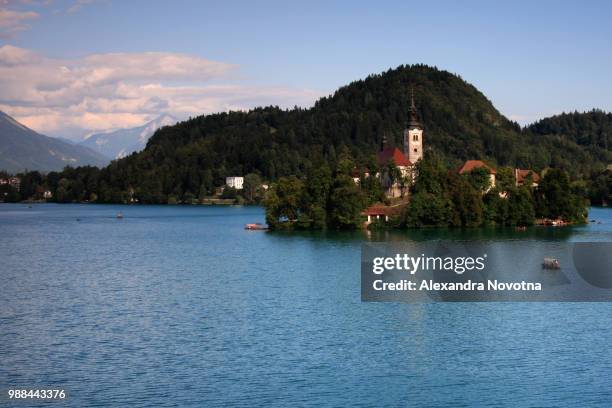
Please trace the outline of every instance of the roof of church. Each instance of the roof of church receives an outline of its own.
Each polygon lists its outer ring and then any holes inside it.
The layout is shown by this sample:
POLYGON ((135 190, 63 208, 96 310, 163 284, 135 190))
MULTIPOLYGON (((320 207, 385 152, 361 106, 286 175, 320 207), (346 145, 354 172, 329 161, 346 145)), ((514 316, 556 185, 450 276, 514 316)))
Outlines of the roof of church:
POLYGON ((490 174, 496 174, 496 170, 493 168, 484 163, 483 161, 479 160, 467 160, 462 166, 457 169, 458 174, 463 174, 468 173, 477 168, 484 168, 489 171, 490 174))
POLYGON ((384 165, 388 163, 393 160, 396 166, 411 166, 411 163, 400 150, 396 147, 388 147, 377 153, 377 161, 378 165, 384 165))

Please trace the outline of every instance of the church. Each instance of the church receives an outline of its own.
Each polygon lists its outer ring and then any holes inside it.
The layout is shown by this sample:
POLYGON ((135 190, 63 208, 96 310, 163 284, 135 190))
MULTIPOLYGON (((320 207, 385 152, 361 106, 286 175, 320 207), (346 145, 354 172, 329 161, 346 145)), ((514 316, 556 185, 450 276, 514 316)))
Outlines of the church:
POLYGON ((403 134, 403 151, 395 147, 387 147, 387 142, 384 136, 380 151, 377 155, 377 163, 380 169, 380 176, 387 198, 393 198, 404 197, 407 193, 410 186, 414 179, 414 172, 416 163, 423 158, 423 128, 418 118, 418 114, 414 99, 414 95, 412 91, 411 96, 411 103, 409 111, 409 119, 406 124, 403 134), (399 174, 393 174, 389 170, 389 164, 395 165, 399 171, 399 174))

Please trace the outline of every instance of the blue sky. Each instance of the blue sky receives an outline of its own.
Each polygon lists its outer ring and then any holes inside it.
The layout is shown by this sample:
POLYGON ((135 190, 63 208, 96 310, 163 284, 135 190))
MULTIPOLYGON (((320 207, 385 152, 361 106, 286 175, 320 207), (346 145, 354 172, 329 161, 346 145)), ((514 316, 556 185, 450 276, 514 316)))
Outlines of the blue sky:
MULTIPOLYGON (((338 2, 126 1, 41 1, 37 3, 0 0, 0 9, 36 13, 36 17, 24 18, 23 25, 0 38, 0 46, 9 45, 46 61, 51 68, 66 64, 74 72, 95 66, 83 60, 92 55, 120 54, 128 67, 132 57, 152 51, 226 64, 218 72, 200 77, 194 74, 162 75, 145 80, 117 81, 103 98, 105 102, 88 111, 64 105, 55 125, 43 126, 51 121, 52 105, 78 104, 81 97, 95 105, 86 90, 48 106, 41 99, 20 101, 10 97, 0 101, 0 109, 8 111, 38 130, 71 136, 87 130, 87 116, 101 121, 90 130, 98 130, 106 120, 114 127, 127 126, 154 116, 156 108, 174 110, 175 115, 184 116, 196 110, 211 111, 274 103, 284 106, 305 105, 347 83, 401 64, 424 63, 459 74, 482 91, 502 113, 524 124, 545 116, 570 110, 585 110, 595 107, 612 111, 612 81, 608 78, 612 68, 612 26, 608 21, 612 13, 610 2, 517 1, 500 4, 482 1, 448 2, 418 1, 338 2), (131 117, 123 108, 109 108, 114 91, 133 83, 143 85, 161 84, 163 91, 157 99, 152 92, 131 117), (193 92, 193 100, 176 96, 180 87, 193 92), (71 112, 81 120, 65 120, 71 112), (197 97, 207 99, 205 104, 194 103, 197 97), (31 109, 37 106, 45 115, 31 109)), ((39 82, 37 88, 50 87, 39 82)))

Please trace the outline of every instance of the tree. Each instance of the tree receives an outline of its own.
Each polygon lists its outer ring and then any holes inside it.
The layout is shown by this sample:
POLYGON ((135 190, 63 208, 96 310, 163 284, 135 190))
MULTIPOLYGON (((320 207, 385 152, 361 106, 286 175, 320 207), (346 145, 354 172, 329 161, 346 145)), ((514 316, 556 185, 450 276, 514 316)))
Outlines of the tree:
POLYGON ((223 199, 234 199, 236 198, 238 193, 236 189, 232 187, 228 186, 226 186, 223 190, 221 196, 219 196, 223 199))
POLYGON ((501 192, 506 192, 510 190, 515 187, 516 183, 513 168, 507 167, 498 167, 496 175, 496 185, 497 189, 501 192))
POLYGON ((333 228, 344 229, 352 229, 357 228, 360 224, 361 218, 360 213, 364 206, 364 200, 358 187, 350 177, 340 173, 336 178, 334 182, 329 201, 329 223, 333 228))
POLYGON ((535 212, 532 194, 529 185, 524 185, 520 187, 511 189, 508 194, 508 215, 506 223, 509 225, 515 225, 524 226, 533 225, 535 218, 535 212))
POLYGON ((256 202, 257 194, 260 192, 262 183, 261 177, 255 173, 248 173, 244 178, 243 189, 244 187, 244 192, 249 203, 256 202))
POLYGON ((554 219, 561 219, 571 222, 585 222, 587 211, 585 200, 573 192, 568 174, 564 171, 560 169, 549 169, 545 174, 538 188, 537 211, 537 215, 542 217, 554 219))
POLYGON ((612 171, 609 170, 596 176, 592 182, 589 187, 589 196, 592 203, 601 205, 606 204, 612 202, 612 171))
POLYGON ((482 198, 482 184, 478 183, 474 184, 474 180, 478 180, 479 176, 473 177, 462 177, 453 173, 449 178, 448 189, 448 193, 453 205, 453 213, 451 221, 451 225, 455 226, 470 227, 480 226, 483 222, 483 218, 484 208, 482 198))
POLYGON ((483 167, 473 169, 468 173, 463 176, 468 180, 468 181, 471 186, 476 190, 482 192, 487 192, 491 187, 491 180, 489 170, 483 167))
POLYGON ((488 224, 505 225, 507 224, 508 214, 508 196, 507 198, 508 191, 516 188, 512 185, 511 188, 506 188, 503 192, 496 188, 492 189, 483 197, 484 211, 484 219, 488 224), (500 193, 506 193, 505 197, 500 196, 500 193))
POLYGON ((264 204, 266 209, 266 221, 271 229, 275 229, 285 224, 291 226, 299 217, 301 210, 300 205, 302 201, 302 196, 304 192, 304 183, 295 176, 282 178, 269 189, 264 200, 264 204))
POLYGON ((411 197, 410 203, 403 215, 404 225, 415 228, 436 226, 443 227, 449 225, 452 212, 452 203, 446 197, 423 191, 419 191, 411 197))

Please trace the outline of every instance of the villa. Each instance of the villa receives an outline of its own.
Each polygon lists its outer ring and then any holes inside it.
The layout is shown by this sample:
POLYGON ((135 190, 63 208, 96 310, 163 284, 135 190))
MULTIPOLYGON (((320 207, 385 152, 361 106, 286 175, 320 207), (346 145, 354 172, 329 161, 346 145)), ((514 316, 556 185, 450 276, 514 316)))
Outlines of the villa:
POLYGON ((231 177, 226 177, 226 185, 231 188, 233 188, 239 190, 243 189, 244 177, 233 176, 231 177))

